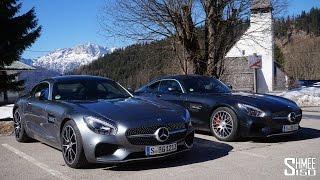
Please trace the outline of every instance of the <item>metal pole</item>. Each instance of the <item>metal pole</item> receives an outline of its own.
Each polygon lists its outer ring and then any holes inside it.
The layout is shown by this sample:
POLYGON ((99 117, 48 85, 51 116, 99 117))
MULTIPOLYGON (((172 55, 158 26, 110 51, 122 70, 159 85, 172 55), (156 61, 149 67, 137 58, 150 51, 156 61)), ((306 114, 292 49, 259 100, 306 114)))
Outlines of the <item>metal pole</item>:
POLYGON ((254 93, 257 93, 257 70, 255 67, 254 72, 254 93))

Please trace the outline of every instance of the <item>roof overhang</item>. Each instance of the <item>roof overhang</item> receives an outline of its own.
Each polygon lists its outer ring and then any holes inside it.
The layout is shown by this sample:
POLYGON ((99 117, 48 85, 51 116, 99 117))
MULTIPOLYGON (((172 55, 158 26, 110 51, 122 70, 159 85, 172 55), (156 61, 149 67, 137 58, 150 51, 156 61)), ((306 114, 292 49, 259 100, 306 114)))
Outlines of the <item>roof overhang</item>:
POLYGON ((19 61, 15 61, 11 64, 12 65, 4 66, 4 68, 0 68, 0 71, 11 71, 9 70, 18 71, 25 71, 36 70, 36 68, 26 64, 19 61))

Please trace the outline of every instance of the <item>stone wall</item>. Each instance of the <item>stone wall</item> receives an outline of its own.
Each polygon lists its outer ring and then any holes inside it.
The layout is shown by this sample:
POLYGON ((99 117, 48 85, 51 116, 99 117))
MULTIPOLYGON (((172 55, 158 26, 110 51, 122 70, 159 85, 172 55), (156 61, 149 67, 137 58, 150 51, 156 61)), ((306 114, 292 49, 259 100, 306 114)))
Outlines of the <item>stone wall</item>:
POLYGON ((283 91, 288 89, 288 85, 287 80, 288 78, 284 72, 276 65, 274 67, 274 91, 283 91))
POLYGON ((249 68, 248 66, 248 62, 246 57, 236 57, 234 58, 226 58, 225 61, 225 70, 221 78, 222 81, 232 86, 233 90, 240 91, 244 91, 253 92, 254 88, 254 70, 249 68))

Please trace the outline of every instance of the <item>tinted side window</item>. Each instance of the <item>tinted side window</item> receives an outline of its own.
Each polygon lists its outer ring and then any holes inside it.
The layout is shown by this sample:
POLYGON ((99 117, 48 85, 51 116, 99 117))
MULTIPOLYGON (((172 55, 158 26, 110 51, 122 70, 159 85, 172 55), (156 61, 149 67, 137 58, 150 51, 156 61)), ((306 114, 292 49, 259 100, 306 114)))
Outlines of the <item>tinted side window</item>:
POLYGON ((145 88, 144 92, 149 93, 154 93, 158 92, 158 90, 160 82, 156 82, 150 85, 145 88))
POLYGON ((76 83, 60 83, 62 84, 56 83, 54 84, 53 93, 53 100, 57 100, 76 99, 85 99, 86 89, 84 85, 78 82, 74 82, 76 83))
POLYGON ((178 82, 173 80, 164 80, 163 82, 162 80, 160 86, 159 91, 162 93, 172 93, 170 92, 182 93, 181 87, 180 86, 178 82))
POLYGON ((34 97, 36 93, 40 92, 41 94, 41 98, 39 99, 44 100, 48 100, 49 98, 49 84, 47 83, 42 83, 38 85, 34 88, 32 96, 34 97))
POLYGON ((30 92, 30 96, 34 96, 34 94, 35 94, 38 87, 39 87, 39 83, 38 85, 34 86, 30 92))

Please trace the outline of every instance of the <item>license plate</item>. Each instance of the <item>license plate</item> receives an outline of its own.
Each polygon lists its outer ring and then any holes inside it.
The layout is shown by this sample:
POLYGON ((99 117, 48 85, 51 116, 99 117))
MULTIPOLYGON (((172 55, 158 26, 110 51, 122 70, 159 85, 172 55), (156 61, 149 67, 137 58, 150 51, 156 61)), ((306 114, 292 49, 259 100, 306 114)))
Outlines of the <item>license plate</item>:
POLYGON ((284 125, 282 131, 284 132, 288 132, 298 130, 299 126, 299 124, 294 124, 290 125, 284 125))
POLYGON ((147 156, 157 155, 162 154, 164 154, 172 152, 177 151, 177 143, 173 143, 171 144, 164 145, 152 146, 146 146, 145 148, 145 152, 147 156))

